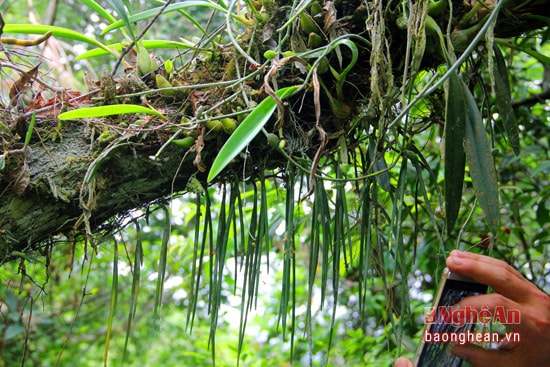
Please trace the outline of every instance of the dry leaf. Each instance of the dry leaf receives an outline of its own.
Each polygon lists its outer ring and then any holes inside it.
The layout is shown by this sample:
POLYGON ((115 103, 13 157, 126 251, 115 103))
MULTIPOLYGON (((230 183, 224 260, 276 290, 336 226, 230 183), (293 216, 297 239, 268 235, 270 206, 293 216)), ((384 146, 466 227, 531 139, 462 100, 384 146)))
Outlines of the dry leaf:
POLYGON ((37 77, 38 69, 41 63, 38 64, 25 73, 22 73, 21 77, 17 80, 14 83, 10 89, 9 94, 10 102, 10 106, 15 106, 17 102, 17 97, 24 91, 29 88, 33 81, 37 77))

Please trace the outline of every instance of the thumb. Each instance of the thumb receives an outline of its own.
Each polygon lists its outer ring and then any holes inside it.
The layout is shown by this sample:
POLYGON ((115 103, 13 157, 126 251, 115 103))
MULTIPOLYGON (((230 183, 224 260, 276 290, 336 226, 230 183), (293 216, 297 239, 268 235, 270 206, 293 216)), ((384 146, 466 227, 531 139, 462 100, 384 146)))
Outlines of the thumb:
POLYGON ((412 367, 412 365, 411 361, 406 358, 402 357, 400 358, 398 358, 395 362, 394 367, 412 367))

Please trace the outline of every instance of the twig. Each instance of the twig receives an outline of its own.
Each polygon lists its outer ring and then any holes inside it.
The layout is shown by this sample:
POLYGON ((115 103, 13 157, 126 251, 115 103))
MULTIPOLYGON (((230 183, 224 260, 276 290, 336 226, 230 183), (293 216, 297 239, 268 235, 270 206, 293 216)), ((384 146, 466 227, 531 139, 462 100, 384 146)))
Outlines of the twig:
POLYGON ((523 106, 531 106, 538 103, 543 103, 545 100, 550 99, 550 88, 543 90, 542 92, 520 100, 514 101, 511 104, 513 108, 517 108, 523 106))

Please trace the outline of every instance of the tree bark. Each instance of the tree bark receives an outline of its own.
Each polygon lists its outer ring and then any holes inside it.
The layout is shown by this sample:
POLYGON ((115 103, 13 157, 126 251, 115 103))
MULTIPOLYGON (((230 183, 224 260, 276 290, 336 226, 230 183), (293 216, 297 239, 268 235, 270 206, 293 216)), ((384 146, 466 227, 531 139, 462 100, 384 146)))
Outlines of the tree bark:
POLYGON ((98 154, 98 150, 91 142, 92 133, 89 125, 81 121, 70 122, 63 130, 61 142, 39 141, 32 144, 26 158, 30 177, 29 183, 22 193, 14 192, 15 183, 4 179, 0 201, 0 237, 1 261, 5 261, 18 252, 25 252, 32 249, 37 245, 64 235, 70 235, 76 229, 84 230, 86 216, 93 231, 99 229, 115 216, 160 200, 184 189, 189 178, 196 170, 192 163, 193 154, 183 160, 184 152, 176 147, 169 147, 157 162, 149 158, 161 147, 158 143, 143 139, 134 142, 131 138, 121 140, 118 146, 112 149, 102 162, 89 186, 83 182, 88 169, 98 154))

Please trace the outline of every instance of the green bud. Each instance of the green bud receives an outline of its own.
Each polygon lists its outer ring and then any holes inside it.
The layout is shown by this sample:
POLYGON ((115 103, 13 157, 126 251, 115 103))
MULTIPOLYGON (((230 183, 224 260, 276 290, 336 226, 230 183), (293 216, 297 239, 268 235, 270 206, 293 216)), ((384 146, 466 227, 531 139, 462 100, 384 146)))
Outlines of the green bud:
MULTIPOLYGON (((155 77, 157 87, 160 88, 172 88, 172 86, 170 82, 160 74, 157 74, 155 77)), ((160 91, 162 95, 171 96, 175 95, 175 91, 170 89, 168 89, 160 91)))
POLYGON ((170 75, 172 73, 173 69, 173 62, 170 60, 166 60, 164 63, 164 67, 167 74, 170 75))
POLYGON ((268 59, 266 60, 271 60, 275 58, 277 55, 278 54, 274 51, 272 50, 268 50, 264 52, 264 58, 268 59))
POLYGON ((142 46, 136 46, 138 70, 142 76, 151 72, 156 69, 156 64, 149 54, 146 48, 142 46))
POLYGON ((308 40, 307 44, 308 48, 313 49, 318 47, 322 44, 324 40, 321 36, 314 32, 310 32, 312 33, 309 33, 308 40))
POLYGON ((256 14, 256 17, 259 23, 263 24, 267 22, 269 20, 270 16, 267 12, 263 11, 256 14))
POLYGON ((237 121, 231 118, 222 118, 221 121, 223 129, 226 134, 231 135, 235 130, 237 127, 237 121))
POLYGON ((205 123, 205 126, 209 129, 213 131, 219 131, 223 130, 223 125, 221 121, 216 119, 214 120, 210 120, 205 123))
POLYGON ((286 51, 282 53, 282 56, 286 58, 286 57, 290 57, 295 55, 295 53, 291 51, 286 51))
POLYGON ((171 144, 172 143, 179 147, 186 149, 188 149, 195 143, 195 139, 193 137, 189 136, 186 137, 182 139, 172 140, 171 144))
POLYGON ((280 141, 279 137, 275 134, 271 133, 268 133, 267 138, 267 139, 269 146, 275 149, 279 148, 280 141))
POLYGON ((399 16, 396 22, 397 25, 399 29, 403 29, 401 30, 407 29, 407 21, 403 15, 399 16))

